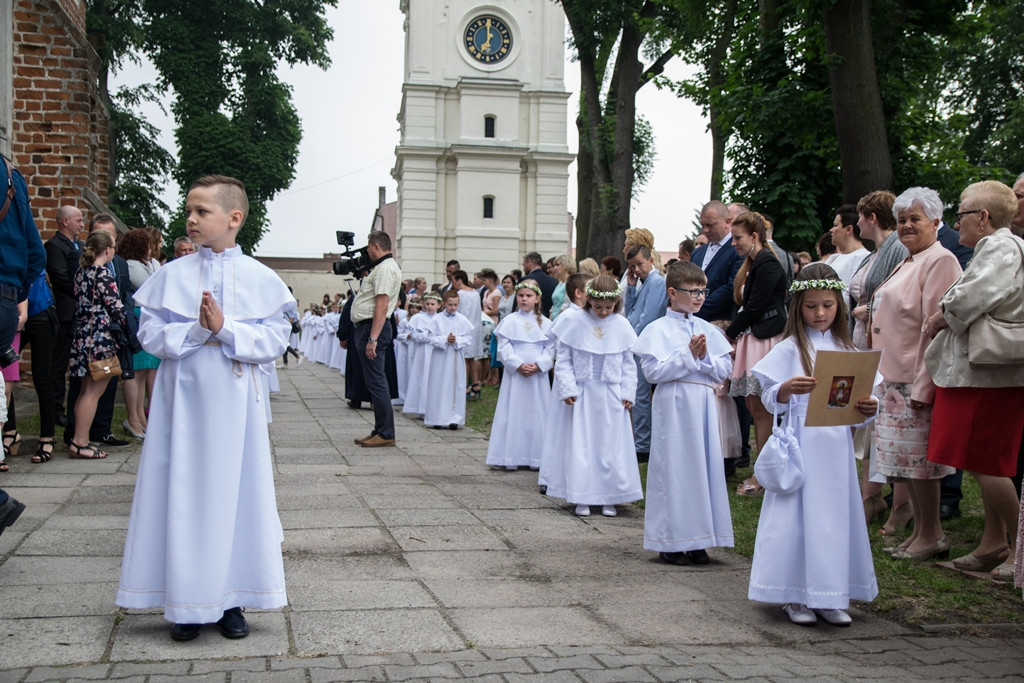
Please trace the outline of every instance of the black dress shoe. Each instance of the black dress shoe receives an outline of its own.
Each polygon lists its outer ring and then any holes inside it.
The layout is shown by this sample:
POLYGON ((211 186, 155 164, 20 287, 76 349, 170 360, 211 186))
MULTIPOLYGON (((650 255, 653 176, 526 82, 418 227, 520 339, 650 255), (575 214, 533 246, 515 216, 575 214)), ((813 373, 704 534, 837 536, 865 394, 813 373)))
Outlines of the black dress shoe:
POLYGON ((121 447, 128 446, 130 442, 126 440, 119 439, 112 434, 108 434, 98 439, 90 439, 94 442, 108 447, 121 447))
POLYGON ((961 514, 958 507, 946 504, 942 504, 940 507, 940 521, 945 521, 959 517, 961 514))
POLYGON ((56 426, 67 427, 68 425, 68 420, 63 410, 59 410, 56 415, 54 419, 56 426))
POLYGON ((700 550, 688 551, 685 553, 692 564, 705 565, 709 564, 710 559, 705 549, 698 549, 700 550))
POLYGON ((239 606, 225 611, 222 617, 217 623, 221 633, 225 638, 237 639, 246 637, 249 633, 247 623, 239 606))
POLYGON ((689 564, 690 561, 687 552, 659 552, 659 558, 666 563, 683 566, 689 564))
POLYGON ((189 641, 195 639, 199 634, 201 628, 201 624, 174 624, 171 630, 171 636, 173 640, 180 641, 189 641))
POLYGON ((362 405, 360 401, 348 401, 347 404, 350 408, 355 409, 360 409, 362 405))
POLYGON ((750 466, 750 459, 748 455, 735 459, 735 464, 737 468, 745 468, 750 466))
POLYGON ((24 510, 26 506, 13 498, 9 497, 1 506, 0 504, 0 535, 8 527, 12 525, 19 517, 24 510))

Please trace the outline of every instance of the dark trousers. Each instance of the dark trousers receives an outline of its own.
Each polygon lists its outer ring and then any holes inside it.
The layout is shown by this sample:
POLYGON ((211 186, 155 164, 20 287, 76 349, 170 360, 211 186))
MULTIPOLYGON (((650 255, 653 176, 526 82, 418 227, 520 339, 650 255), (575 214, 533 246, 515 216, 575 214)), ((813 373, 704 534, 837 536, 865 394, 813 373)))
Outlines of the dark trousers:
POLYGON ((385 368, 386 354, 392 343, 392 332, 391 325, 386 323, 383 327, 377 341, 376 350, 376 358, 370 360, 366 358, 365 351, 371 328, 371 321, 364 321, 355 325, 355 349, 362 367, 365 384, 370 394, 375 416, 374 433, 385 439, 395 439, 394 417, 389 386, 385 368))
MULTIPOLYGON (((98 401, 96 413, 89 431, 89 438, 93 441, 98 441, 112 433, 111 427, 117 390, 117 377, 109 381, 105 390, 98 401)), ((67 403, 68 407, 67 413, 68 423, 65 433, 65 442, 69 441, 74 433, 75 426, 74 415, 74 408, 81 390, 82 377, 74 376, 69 378, 67 403)))
MULTIPOLYGON (((67 389, 66 378, 68 372, 71 348, 73 340, 75 322, 73 318, 69 321, 61 321, 53 344, 51 372, 55 410, 63 412, 65 404, 65 394, 67 389)), ((73 409, 73 402, 69 400, 67 404, 69 416, 73 409)))
MULTIPOLYGON (((54 311, 50 308, 28 318, 21 335, 21 348, 31 347, 31 368, 40 414, 40 438, 54 437, 55 429, 56 402, 54 392, 54 384, 52 359, 54 345, 59 324, 54 311)), ((10 421, 14 419, 12 410, 10 421)))

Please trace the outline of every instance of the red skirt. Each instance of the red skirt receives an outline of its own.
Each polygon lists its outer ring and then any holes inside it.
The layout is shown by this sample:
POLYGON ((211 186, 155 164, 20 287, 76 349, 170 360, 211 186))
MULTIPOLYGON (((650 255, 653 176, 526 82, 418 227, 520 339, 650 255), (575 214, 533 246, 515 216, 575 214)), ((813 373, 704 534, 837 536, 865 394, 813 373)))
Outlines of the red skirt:
POLYGON ((1018 457, 1024 425, 1024 387, 987 388, 965 387, 943 388, 937 386, 930 430, 927 457, 930 461, 959 468, 971 472, 1002 477, 1011 477, 1016 474, 1018 457))

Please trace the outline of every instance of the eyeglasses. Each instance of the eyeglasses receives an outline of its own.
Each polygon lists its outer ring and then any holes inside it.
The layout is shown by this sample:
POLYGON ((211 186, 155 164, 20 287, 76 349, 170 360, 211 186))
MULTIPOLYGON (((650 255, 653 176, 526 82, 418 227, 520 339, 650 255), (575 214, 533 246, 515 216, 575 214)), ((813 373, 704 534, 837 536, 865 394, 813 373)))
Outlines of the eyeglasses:
POLYGON ((960 223, 964 216, 972 214, 979 213, 984 210, 973 210, 967 211, 959 212, 955 214, 955 223, 960 223))
POLYGON ((684 292, 693 298, 704 297, 706 298, 710 292, 710 289, 705 288, 701 289, 684 289, 672 288, 679 292, 684 292))

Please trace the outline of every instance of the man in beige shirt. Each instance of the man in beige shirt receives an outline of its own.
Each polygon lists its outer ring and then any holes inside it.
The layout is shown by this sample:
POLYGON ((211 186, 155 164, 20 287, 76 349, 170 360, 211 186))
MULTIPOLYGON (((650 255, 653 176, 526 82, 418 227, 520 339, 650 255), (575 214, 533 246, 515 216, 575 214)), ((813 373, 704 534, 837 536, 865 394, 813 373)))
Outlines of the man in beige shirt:
POLYGON ((369 275, 364 278, 352 305, 350 316, 354 329, 355 352, 362 366, 365 384, 370 394, 375 416, 374 428, 369 436, 354 441, 364 447, 395 446, 395 431, 392 404, 385 368, 386 351, 394 339, 390 318, 398 302, 403 273, 391 254, 391 239, 383 230, 370 233, 366 252, 371 260, 369 275))

